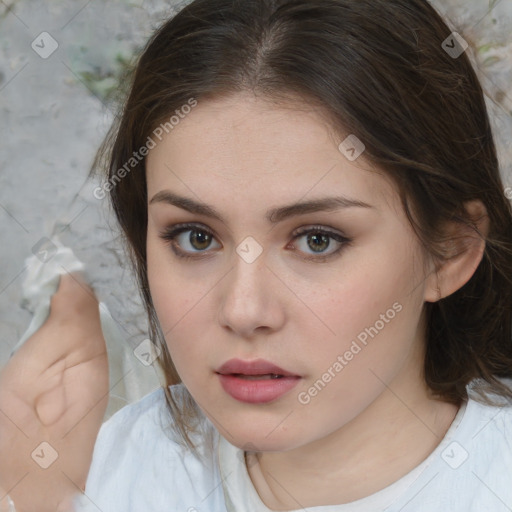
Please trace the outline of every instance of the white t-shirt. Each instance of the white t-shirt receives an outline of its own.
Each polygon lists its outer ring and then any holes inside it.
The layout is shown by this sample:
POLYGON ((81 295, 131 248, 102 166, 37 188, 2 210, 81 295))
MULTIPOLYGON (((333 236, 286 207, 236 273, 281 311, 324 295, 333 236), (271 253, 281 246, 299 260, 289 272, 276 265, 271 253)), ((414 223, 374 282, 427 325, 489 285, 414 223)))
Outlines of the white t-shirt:
MULTIPOLYGON (((175 440, 166 406, 163 389, 158 389, 136 402, 124 407, 102 425, 96 443, 85 492, 76 503, 79 512, 271 512, 260 499, 250 479, 245 463, 244 452, 224 439, 207 418, 203 417, 203 436, 198 447, 203 463, 175 440)), ((484 405, 470 398, 462 406, 443 440, 431 455, 411 472, 386 488, 365 498, 343 505, 309 507, 307 512, 512 512, 512 406, 500 407, 484 405)), ((178 399, 184 389, 182 385, 170 386, 171 391, 178 399)))

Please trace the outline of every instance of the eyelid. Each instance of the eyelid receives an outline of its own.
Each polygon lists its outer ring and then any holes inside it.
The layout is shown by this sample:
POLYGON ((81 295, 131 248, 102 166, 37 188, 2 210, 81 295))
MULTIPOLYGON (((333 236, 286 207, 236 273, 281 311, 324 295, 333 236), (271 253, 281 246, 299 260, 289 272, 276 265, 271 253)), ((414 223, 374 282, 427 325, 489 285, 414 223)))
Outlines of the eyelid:
MULTIPOLYGON (((191 231, 202 231, 215 238, 217 238, 216 232, 203 224, 198 222, 192 223, 180 223, 164 229, 159 232, 159 237, 167 241, 174 253, 180 258, 190 260, 197 260, 205 257, 209 257, 211 251, 208 249, 192 253, 177 248, 175 242, 176 237, 184 232, 191 231)), ((346 246, 351 244, 352 239, 339 232, 327 227, 319 225, 305 225, 294 230, 291 235, 292 243, 298 238, 311 233, 320 233, 326 235, 340 245, 336 250, 330 253, 318 253, 318 255, 311 254, 299 257, 304 260, 310 260, 320 262, 326 261, 340 252, 346 246)))

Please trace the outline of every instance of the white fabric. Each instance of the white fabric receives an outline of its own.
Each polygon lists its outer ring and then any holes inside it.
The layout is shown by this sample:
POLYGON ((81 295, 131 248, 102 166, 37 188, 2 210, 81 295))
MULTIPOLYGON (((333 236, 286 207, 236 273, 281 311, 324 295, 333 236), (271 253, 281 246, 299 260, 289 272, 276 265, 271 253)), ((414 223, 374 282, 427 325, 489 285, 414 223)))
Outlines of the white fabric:
MULTIPOLYGON (((31 322, 27 329, 11 352, 11 357, 23 344, 30 337, 43 325, 49 315, 51 298, 58 288, 61 275, 66 273, 81 272, 87 281, 87 270, 83 262, 78 259, 72 250, 61 243, 57 236, 53 236, 51 241, 55 246, 54 251, 30 256, 25 260, 26 276, 22 284, 22 306, 33 314, 31 322)), ((138 360, 125 340, 125 336, 111 315, 106 303, 99 302, 100 321, 108 352, 109 368, 109 403, 104 417, 105 421, 125 405, 132 403, 159 387, 158 377, 156 373, 150 371, 138 360)))
POLYGON ((77 272, 85 273, 85 265, 78 260, 71 249, 62 245, 58 240, 54 238, 53 243, 57 248, 55 254, 51 255, 46 251, 39 251, 43 254, 33 255, 24 260, 27 271, 22 287, 22 302, 24 307, 34 314, 29 326, 12 351, 11 356, 16 352, 27 339, 35 333, 46 320, 49 313, 51 296, 56 292, 61 274, 77 272))
MULTIPOLYGON (((172 423, 167 411, 163 389, 158 389, 137 402, 126 406, 102 425, 96 444, 85 493, 77 501, 77 511, 82 512, 228 512, 268 512, 250 481, 244 461, 244 453, 221 437, 211 423, 203 416, 203 431, 211 437, 211 452, 204 443, 199 445, 200 452, 205 459, 204 465, 176 441, 172 433, 172 423)), ((512 510, 512 408, 483 405, 471 398, 461 409, 441 443, 429 457, 413 471, 387 488, 363 499, 345 505, 308 507, 308 512, 503 512, 512 510)), ((184 388, 180 385, 169 388, 178 398, 184 388)))

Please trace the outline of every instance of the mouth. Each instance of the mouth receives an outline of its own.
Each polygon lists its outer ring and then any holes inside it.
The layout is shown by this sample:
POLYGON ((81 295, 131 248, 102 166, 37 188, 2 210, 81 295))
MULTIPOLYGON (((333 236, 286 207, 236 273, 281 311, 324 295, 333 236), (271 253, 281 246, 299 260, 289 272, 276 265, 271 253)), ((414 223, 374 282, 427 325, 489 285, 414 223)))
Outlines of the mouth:
POLYGON ((278 374, 271 374, 253 375, 234 373, 232 374, 220 374, 223 375, 228 375, 239 378, 247 380, 260 380, 275 379, 279 379, 284 378, 284 375, 278 374))
POLYGON ((250 361, 246 361, 239 359, 231 359, 222 365, 216 372, 222 375, 230 375, 242 378, 267 379, 276 379, 286 377, 301 377, 268 361, 261 359, 250 361))
POLYGON ((260 359, 253 361, 245 361, 238 359, 232 359, 223 364, 216 372, 219 377, 221 385, 225 392, 233 398, 241 402, 256 404, 270 402, 276 400, 285 394, 295 386, 302 377, 286 370, 270 362, 260 359))

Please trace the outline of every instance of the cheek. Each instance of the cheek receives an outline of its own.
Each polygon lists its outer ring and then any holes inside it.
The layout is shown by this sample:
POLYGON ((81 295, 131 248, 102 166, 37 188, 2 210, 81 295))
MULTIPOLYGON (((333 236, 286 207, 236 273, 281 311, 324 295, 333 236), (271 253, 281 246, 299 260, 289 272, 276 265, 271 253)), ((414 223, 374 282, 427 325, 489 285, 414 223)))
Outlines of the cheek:
POLYGON ((336 290, 332 291, 337 301, 325 299, 315 307, 325 306, 322 318, 335 334, 330 333, 308 346, 303 352, 308 363, 309 372, 303 386, 297 392, 297 399, 303 414, 316 425, 315 418, 324 417, 323 428, 328 431, 341 423, 346 423, 359 414, 379 396, 415 355, 417 328, 422 302, 411 295, 411 279, 403 267, 403 275, 397 271, 385 271, 375 269, 371 272, 355 273, 336 290))
POLYGON ((178 261, 171 248, 158 240, 148 240, 147 249, 147 258, 148 280, 152 299, 164 332, 177 329, 184 319, 195 314, 208 287, 208 279, 197 279, 197 276, 193 277, 194 270, 190 270, 191 264, 185 271, 183 264, 178 261))
POLYGON ((304 302, 322 319, 323 327, 316 318, 304 319, 312 326, 314 321, 319 328, 316 342, 308 345, 306 351, 309 361, 315 361, 314 365, 318 371, 323 368, 328 369, 336 360, 338 356, 346 354, 346 359, 350 359, 349 367, 367 368, 372 365, 390 367, 403 361, 415 339, 417 326, 423 306, 422 287, 416 285, 419 279, 412 251, 399 250, 391 246, 386 250, 380 251, 377 259, 374 254, 362 256, 358 255, 345 263, 347 271, 332 279, 329 288, 322 293, 310 293, 304 302))
POLYGON ((190 361, 206 360, 205 347, 201 345, 201 340, 205 340, 204 334, 211 326, 212 311, 208 307, 208 297, 207 292, 216 284, 214 279, 210 284, 207 278, 203 280, 189 275, 190 271, 182 272, 180 264, 171 253, 171 249, 162 244, 147 241, 147 257, 148 279, 153 304, 167 345, 175 366, 183 381, 187 381, 187 375, 194 372, 194 368, 199 369, 199 365, 191 364, 190 361))

